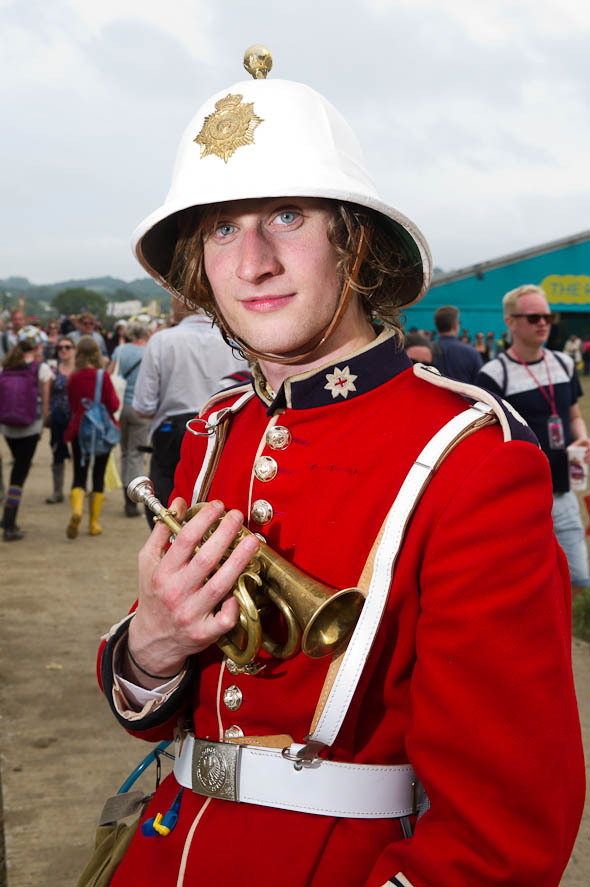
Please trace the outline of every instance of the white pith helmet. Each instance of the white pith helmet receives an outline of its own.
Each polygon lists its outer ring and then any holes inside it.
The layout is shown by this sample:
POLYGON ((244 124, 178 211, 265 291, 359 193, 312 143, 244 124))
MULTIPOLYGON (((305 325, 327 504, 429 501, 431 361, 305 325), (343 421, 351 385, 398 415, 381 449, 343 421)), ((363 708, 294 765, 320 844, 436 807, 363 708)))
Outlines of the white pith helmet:
MULTIPOLYGON (((411 305, 423 296, 430 284, 432 263, 427 242, 417 226, 399 211, 380 200, 365 167, 360 146, 351 128, 338 111, 321 95, 306 85, 291 81, 256 79, 239 82, 209 98, 191 120, 182 137, 175 162, 170 189, 163 205, 148 216, 135 230, 131 241, 138 261, 158 283, 171 290, 166 280, 178 236, 178 214, 189 208, 242 199, 282 197, 318 197, 356 204, 374 210, 388 221, 407 267, 422 268, 422 274, 412 275, 401 292, 400 308, 411 305)), ((267 61, 268 71, 273 61, 267 61)))

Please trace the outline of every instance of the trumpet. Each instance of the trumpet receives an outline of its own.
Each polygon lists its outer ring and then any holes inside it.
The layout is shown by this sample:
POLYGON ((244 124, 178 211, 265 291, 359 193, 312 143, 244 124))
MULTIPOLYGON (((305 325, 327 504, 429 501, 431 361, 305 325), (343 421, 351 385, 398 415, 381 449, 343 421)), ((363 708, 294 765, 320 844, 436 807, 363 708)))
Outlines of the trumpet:
MULTIPOLYGON (((240 610, 238 621, 233 631, 217 640, 217 644, 228 658, 240 668, 250 667, 262 648, 275 658, 286 659, 295 654, 300 646, 304 654, 313 659, 325 657, 341 649, 348 641, 355 627, 364 603, 364 596, 358 588, 333 589, 305 574, 268 546, 258 535, 254 533, 260 539, 257 552, 237 581, 231 593, 238 599, 240 610), (268 614, 272 616, 274 607, 282 614, 287 638, 282 642, 275 640, 264 627, 263 620, 268 614)), ((155 515, 155 519, 164 523, 175 537, 183 529, 174 513, 167 509, 155 496, 150 478, 137 476, 128 486, 127 495, 134 501, 145 504, 155 515)), ((246 527, 242 527, 222 560, 222 563, 245 536, 253 534, 246 527)), ((197 514, 208 503, 197 503, 186 512, 185 523, 197 514)), ((203 542, 213 534, 223 515, 204 533, 203 542)))

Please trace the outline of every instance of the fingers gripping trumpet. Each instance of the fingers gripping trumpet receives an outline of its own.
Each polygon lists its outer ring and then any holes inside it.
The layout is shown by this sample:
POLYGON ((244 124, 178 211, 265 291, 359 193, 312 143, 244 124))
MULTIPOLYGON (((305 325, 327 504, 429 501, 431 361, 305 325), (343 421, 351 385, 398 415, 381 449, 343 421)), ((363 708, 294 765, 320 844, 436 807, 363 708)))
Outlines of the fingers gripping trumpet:
MULTIPOLYGON (((236 665, 243 667, 253 662, 261 647, 276 658, 289 658, 300 648, 309 658, 322 658, 338 650, 346 644, 355 627, 364 602, 364 597, 358 588, 349 588, 338 591, 313 579, 295 567, 261 540, 255 556, 238 579, 232 591, 239 603, 240 611, 238 623, 231 633, 223 636, 217 641, 218 646, 236 665), (264 618, 273 612, 276 607, 283 616, 287 636, 285 641, 281 643, 272 638, 263 625, 264 618)), ((143 503, 176 535, 183 529, 175 516, 155 496, 150 478, 137 476, 129 485, 127 491, 129 498, 139 503, 143 503)), ((206 503, 197 503, 186 512, 185 523, 196 515, 206 503)), ((253 535, 243 526, 225 556, 247 535, 253 535)), ((222 518, 220 518, 204 533, 203 542, 214 532, 222 518)))

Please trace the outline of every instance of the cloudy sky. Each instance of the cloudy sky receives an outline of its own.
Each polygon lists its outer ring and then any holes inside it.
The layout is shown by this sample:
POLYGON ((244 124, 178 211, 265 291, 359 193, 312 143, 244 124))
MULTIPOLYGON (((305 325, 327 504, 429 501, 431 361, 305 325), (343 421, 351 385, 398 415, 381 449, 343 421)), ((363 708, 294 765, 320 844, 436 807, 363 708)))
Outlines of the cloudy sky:
POLYGON ((243 79, 242 56, 247 45, 260 41, 272 48, 276 77, 308 82, 333 102, 355 128, 380 195, 415 220, 431 243, 435 264, 448 270, 590 229, 590 61, 590 6, 575 0, 228 0, 0 0, 3 71, 0 90, 2 96, 0 278, 21 274, 38 283, 105 274, 131 279, 144 275, 129 251, 129 235, 139 221, 163 202, 179 137, 190 117, 208 96, 243 79))

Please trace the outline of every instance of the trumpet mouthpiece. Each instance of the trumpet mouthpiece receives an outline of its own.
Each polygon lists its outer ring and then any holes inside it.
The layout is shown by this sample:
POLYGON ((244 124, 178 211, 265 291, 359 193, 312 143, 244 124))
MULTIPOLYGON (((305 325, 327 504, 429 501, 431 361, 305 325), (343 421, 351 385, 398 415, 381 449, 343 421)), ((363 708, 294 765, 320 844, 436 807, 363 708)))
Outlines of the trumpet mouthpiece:
POLYGON ((154 497, 153 485, 149 477, 145 476, 138 476, 129 483, 127 489, 127 494, 130 499, 138 503, 145 502, 148 495, 154 497))

